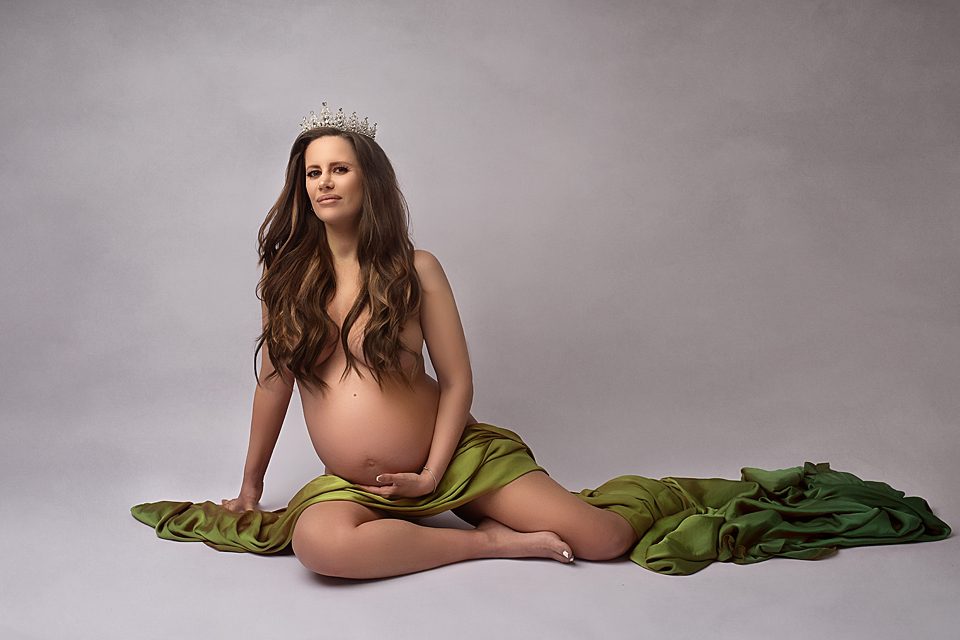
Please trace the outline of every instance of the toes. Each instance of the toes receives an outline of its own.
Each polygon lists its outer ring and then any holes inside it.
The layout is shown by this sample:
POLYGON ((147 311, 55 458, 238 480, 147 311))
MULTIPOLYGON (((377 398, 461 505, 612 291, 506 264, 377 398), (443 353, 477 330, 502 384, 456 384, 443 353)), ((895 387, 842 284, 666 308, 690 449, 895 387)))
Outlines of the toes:
POLYGON ((546 545, 546 549, 554 559, 562 563, 571 563, 575 560, 572 548, 556 534, 549 532, 550 539, 546 545))

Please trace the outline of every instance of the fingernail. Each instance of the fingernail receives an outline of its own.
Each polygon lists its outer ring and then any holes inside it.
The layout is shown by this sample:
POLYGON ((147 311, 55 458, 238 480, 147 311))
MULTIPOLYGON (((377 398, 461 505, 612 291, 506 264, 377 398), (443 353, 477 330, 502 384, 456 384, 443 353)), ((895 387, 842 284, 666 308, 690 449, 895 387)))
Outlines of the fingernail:
POLYGON ((378 475, 375 480, 378 482, 381 482, 381 477, 382 476, 378 475))

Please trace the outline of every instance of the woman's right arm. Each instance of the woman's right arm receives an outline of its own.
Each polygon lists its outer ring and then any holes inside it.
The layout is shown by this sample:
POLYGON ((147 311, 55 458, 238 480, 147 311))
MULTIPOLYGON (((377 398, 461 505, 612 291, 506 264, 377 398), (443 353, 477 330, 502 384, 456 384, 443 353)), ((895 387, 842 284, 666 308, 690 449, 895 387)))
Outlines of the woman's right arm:
MULTIPOLYGON (((241 489, 238 497, 231 500, 223 500, 222 505, 231 511, 238 512, 254 509, 262 496, 264 476, 282 426, 293 390, 292 378, 289 372, 270 378, 274 368, 269 356, 268 347, 264 345, 261 351, 261 368, 259 376, 259 383, 255 391, 249 441, 241 489)), ((263 317, 266 322, 266 308, 263 306, 263 317)))

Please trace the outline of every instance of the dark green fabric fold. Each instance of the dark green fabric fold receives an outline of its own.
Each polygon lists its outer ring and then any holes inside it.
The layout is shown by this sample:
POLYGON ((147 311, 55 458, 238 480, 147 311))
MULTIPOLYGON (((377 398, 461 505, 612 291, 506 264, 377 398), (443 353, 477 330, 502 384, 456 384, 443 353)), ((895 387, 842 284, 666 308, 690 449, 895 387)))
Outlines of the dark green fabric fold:
POLYGON ((581 497, 592 504, 621 513, 634 527, 640 540, 630 554, 631 560, 650 570, 667 574, 691 574, 717 560, 745 564, 778 556, 802 559, 817 559, 833 553, 838 547, 929 541, 947 538, 951 529, 935 516, 922 498, 909 497, 883 483, 861 480, 852 474, 831 470, 828 464, 806 465, 777 471, 743 468, 742 480, 671 478, 655 481, 635 476, 617 477, 593 491, 580 492, 581 497))
MULTIPOLYGON (((922 498, 909 497, 881 482, 863 481, 851 474, 831 470, 827 464, 808 464, 776 472, 744 467, 741 480, 678 478, 651 479, 638 476, 621 476, 577 495, 586 502, 622 515, 633 526, 639 540, 629 556, 635 563, 661 574, 692 574, 715 560, 748 564, 778 556, 811 560, 828 555, 840 547, 938 540, 950 535, 950 528, 936 517, 922 498)), ((286 508, 274 512, 252 511, 237 515, 213 503, 167 502, 140 504, 131 510, 135 518, 154 528, 161 538, 182 541, 201 541, 219 550, 275 553, 289 547, 297 517, 309 505, 328 500, 348 500, 403 517, 427 517, 455 508, 539 468, 530 451, 516 433, 487 424, 468 425, 449 467, 434 494, 418 498, 390 500, 371 494, 336 476, 325 475, 315 479, 298 492, 286 508)))

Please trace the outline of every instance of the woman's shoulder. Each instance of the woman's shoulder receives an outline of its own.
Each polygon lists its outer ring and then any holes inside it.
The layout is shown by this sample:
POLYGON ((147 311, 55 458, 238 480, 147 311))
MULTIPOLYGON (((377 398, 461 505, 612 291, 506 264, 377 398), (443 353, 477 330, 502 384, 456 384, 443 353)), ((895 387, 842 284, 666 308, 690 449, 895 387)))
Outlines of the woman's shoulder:
POLYGON ((425 250, 419 249, 414 251, 413 262, 416 270, 421 277, 432 273, 443 272, 442 267, 438 259, 431 253, 425 250))
POLYGON ((422 285, 428 289, 434 288, 438 285, 446 285, 447 281, 444 271, 438 259, 431 253, 427 251, 418 249, 414 251, 414 255, 413 260, 415 269, 422 285))
POLYGON ((414 264, 417 269, 424 267, 429 267, 434 265, 439 266, 439 261, 433 254, 428 251, 421 249, 416 249, 413 253, 414 264))

